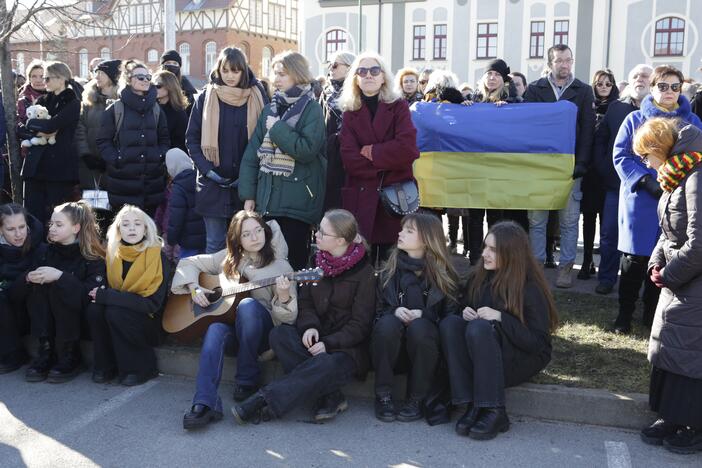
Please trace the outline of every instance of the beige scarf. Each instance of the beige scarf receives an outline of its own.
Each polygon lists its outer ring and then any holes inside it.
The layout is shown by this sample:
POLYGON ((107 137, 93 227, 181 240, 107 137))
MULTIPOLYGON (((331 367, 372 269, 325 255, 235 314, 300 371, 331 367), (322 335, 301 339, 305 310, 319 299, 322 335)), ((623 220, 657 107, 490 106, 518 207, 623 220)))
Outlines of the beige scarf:
MULTIPOLYGON (((206 159, 213 163, 215 167, 219 167, 219 156, 218 139, 220 130, 219 121, 219 99, 229 105, 237 107, 247 104, 247 125, 248 139, 256 128, 258 118, 264 107, 263 98, 257 86, 246 89, 210 84, 205 91, 206 95, 202 116, 201 139, 201 148, 206 159)), ((227 131, 229 129, 221 129, 227 131)))

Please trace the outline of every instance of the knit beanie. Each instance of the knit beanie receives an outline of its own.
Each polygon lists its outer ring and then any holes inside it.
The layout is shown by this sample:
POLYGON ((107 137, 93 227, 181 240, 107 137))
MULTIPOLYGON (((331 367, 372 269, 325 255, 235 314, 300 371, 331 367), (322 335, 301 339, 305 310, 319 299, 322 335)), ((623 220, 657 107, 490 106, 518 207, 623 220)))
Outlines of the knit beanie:
POLYGON ((96 70, 99 70, 105 73, 116 86, 120 75, 121 60, 105 60, 96 65, 96 70))
POLYGON ((485 71, 486 73, 490 71, 494 71, 500 74, 505 82, 509 81, 510 79, 509 75, 511 71, 509 67, 504 60, 500 59, 495 59, 490 62, 487 67, 485 71))
POLYGON ((175 50, 168 50, 163 53, 160 60, 160 64, 164 64, 167 61, 171 61, 169 60, 176 61, 180 67, 181 65, 182 67, 182 60, 180 54, 175 50))

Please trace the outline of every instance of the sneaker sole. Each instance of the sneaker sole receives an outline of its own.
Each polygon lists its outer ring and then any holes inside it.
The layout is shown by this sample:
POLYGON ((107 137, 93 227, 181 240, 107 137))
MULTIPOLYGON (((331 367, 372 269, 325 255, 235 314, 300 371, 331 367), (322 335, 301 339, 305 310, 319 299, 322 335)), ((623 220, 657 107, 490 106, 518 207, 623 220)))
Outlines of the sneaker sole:
POLYGON ((419 420, 423 418, 423 415, 408 417, 400 415, 397 415, 396 419, 399 421, 404 422, 411 422, 419 420))
POLYGON ((232 406, 231 408, 231 412, 234 417, 237 424, 242 425, 247 425, 249 421, 244 420, 240 415, 237 410, 236 406, 232 406))
POLYGON ((508 431, 510 427, 509 422, 507 424, 501 427, 497 431, 490 433, 478 433, 471 431, 469 432, 468 437, 475 440, 490 440, 496 438, 499 433, 504 433, 508 431))
POLYGON ((47 375, 35 375, 29 376, 25 375, 25 381, 28 382, 34 383, 41 382, 45 381, 47 379, 47 375))
POLYGON ((643 442, 649 445, 655 446, 659 446, 663 445, 663 439, 661 438, 652 437, 644 435, 645 434, 640 433, 640 437, 643 442))
POLYGON ((390 416, 380 416, 376 414, 375 417, 379 420, 383 422, 387 422, 388 423, 393 422, 397 420, 397 416, 396 415, 390 416))
POLYGON ((206 426, 212 422, 220 421, 223 417, 223 415, 218 413, 210 413, 209 417, 199 420, 183 420, 183 428, 186 430, 196 429, 201 428, 206 426))
POLYGON ((337 415, 347 410, 348 408, 348 403, 346 400, 339 404, 334 412, 327 413, 315 414, 314 419, 316 421, 322 421, 332 419, 337 415))
POLYGON ((692 447, 680 447, 672 446, 664 442, 663 444, 664 448, 673 453, 684 455, 689 455, 696 454, 702 451, 702 444, 698 444, 692 447))
POLYGON ((54 375, 48 374, 46 381, 49 383, 65 383, 72 380, 80 374, 84 370, 80 368, 74 372, 70 374, 58 375, 54 375))

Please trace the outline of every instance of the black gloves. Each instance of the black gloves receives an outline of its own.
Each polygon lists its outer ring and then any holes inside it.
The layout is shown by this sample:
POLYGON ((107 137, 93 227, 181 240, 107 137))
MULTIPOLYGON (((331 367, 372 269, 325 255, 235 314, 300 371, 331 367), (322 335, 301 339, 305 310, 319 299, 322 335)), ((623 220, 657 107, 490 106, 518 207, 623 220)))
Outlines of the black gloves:
POLYGON ((658 182, 650 175, 646 175, 640 179, 637 185, 637 189, 643 189, 647 191, 652 196, 657 199, 662 195, 663 191, 658 182))
POLYGON ((224 188, 236 188, 238 185, 238 179, 233 180, 228 178, 223 178, 213 170, 210 170, 206 175, 207 178, 213 181, 221 187, 224 188))

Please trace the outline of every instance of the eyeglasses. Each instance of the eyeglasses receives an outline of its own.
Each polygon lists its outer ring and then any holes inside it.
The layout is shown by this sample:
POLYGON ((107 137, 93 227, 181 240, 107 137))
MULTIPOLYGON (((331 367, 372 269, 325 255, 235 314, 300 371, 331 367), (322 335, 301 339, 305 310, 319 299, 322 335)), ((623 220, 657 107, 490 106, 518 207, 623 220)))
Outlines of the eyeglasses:
POLYGON ((369 68, 363 67, 359 67, 356 72, 357 75, 361 77, 366 77, 369 72, 371 76, 378 76, 381 72, 382 71, 380 66, 374 66, 369 68))
POLYGON ((321 227, 317 230, 317 233, 321 236, 319 237, 323 239, 326 235, 326 237, 336 238, 340 238, 341 236, 334 235, 327 233, 325 233, 321 227))
POLYGON ((139 81, 150 81, 152 78, 153 77, 149 74, 135 74, 137 75, 133 75, 130 77, 136 79, 139 81))
POLYGON ((673 92, 677 92, 681 91, 682 85, 682 83, 675 83, 671 84, 667 83, 657 83, 656 85, 659 91, 661 92, 665 92, 669 90, 669 89, 673 91, 673 92))
POLYGON ((597 85, 595 86, 599 87, 603 87, 610 88, 613 86, 612 83, 608 82, 599 82, 595 84, 597 85))

